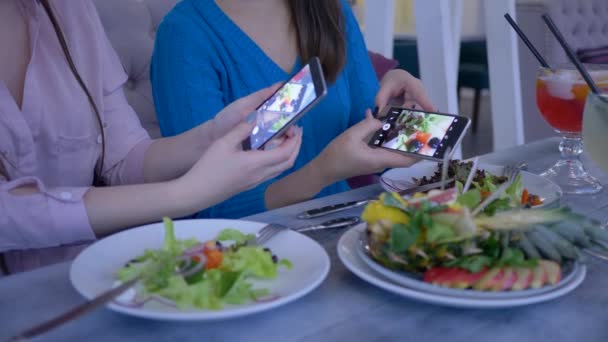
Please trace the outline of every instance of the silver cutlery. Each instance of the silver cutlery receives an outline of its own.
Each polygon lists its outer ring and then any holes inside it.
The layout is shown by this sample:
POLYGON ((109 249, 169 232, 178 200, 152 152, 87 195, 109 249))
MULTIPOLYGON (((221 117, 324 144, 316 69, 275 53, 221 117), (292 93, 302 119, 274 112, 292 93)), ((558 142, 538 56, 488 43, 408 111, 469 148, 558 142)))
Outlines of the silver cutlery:
MULTIPOLYGON (((367 204, 374 199, 364 199, 366 200, 353 201, 321 207, 303 212, 297 215, 297 219, 308 219, 315 218, 327 215, 345 210, 359 207, 367 204)), ((416 186, 396 192, 401 196, 405 196, 419 192, 427 191, 439 188, 444 184, 448 184, 455 180, 452 178, 446 180, 420 186, 416 186)))
POLYGON ((357 216, 350 216, 352 217, 347 217, 335 219, 324 222, 320 224, 304 226, 293 229, 298 232, 303 232, 323 230, 329 229, 350 227, 357 224, 361 222, 361 219, 357 216))

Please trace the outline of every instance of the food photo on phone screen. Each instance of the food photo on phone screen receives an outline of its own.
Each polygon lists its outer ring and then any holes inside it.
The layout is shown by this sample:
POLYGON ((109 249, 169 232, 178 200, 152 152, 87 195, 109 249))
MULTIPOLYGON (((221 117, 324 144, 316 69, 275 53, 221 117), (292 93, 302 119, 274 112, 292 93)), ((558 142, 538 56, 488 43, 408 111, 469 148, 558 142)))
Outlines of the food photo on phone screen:
POLYGON ((313 82, 309 67, 306 66, 284 85, 267 101, 257 109, 256 118, 256 125, 253 129, 251 136, 251 148, 256 149, 270 139, 296 116, 302 109, 306 107, 315 100, 316 96, 313 82))

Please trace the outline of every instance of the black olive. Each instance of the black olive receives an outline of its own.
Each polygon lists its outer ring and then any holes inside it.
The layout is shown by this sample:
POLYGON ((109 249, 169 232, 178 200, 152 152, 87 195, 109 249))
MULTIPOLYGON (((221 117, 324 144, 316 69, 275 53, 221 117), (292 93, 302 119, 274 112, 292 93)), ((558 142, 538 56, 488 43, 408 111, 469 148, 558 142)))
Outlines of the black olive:
POLYGON ((222 246, 222 245, 220 241, 216 240, 216 247, 220 248, 221 250, 222 246))
POLYGON ((270 249, 266 247, 267 248, 262 249, 266 252, 271 253, 271 250, 270 249))
POLYGON ((272 255, 272 260, 274 263, 278 263, 278 257, 276 255, 272 255))
POLYGON ((410 152, 418 152, 421 148, 423 144, 418 140, 413 140, 407 144, 407 150, 410 152))
POLYGON ((428 142, 429 147, 435 149, 439 146, 440 142, 439 138, 435 137, 432 137, 428 142))

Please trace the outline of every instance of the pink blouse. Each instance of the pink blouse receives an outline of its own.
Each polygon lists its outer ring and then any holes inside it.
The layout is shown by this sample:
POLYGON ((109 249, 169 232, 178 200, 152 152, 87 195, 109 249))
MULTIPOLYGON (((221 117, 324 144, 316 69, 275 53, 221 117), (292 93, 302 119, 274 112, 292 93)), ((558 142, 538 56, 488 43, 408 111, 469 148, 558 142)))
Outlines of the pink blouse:
MULTIPOLYGON (((10 271, 17 272, 60 261, 74 256, 82 247, 77 246, 95 239, 83 202, 83 197, 92 184, 95 166, 101 155, 101 136, 95 116, 84 94, 69 68, 50 21, 41 5, 36 0, 23 0, 19 2, 28 21, 31 48, 31 59, 27 69, 24 89, 22 109, 18 107, 4 83, 0 79, 0 157, 9 175, 8 179, 0 179, 0 253, 4 252, 10 271), (33 195, 15 195, 10 191, 25 184, 36 184, 40 192, 33 195)), ((126 77, 118 57, 108 41, 94 7, 90 1, 56 0, 51 2, 64 33, 77 68, 101 112, 106 138, 105 162, 102 177, 108 185, 143 183, 143 162, 145 153, 152 141, 142 127, 136 114, 127 102, 122 90, 126 77)))

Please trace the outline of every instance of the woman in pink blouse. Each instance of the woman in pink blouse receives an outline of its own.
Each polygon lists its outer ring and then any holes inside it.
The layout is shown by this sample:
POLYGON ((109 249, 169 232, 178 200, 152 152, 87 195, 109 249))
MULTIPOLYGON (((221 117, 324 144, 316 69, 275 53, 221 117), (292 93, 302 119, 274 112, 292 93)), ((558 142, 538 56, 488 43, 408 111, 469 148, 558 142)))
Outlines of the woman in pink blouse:
POLYGON ((292 165, 301 143, 301 132, 295 128, 274 150, 243 152, 239 144, 249 133, 252 127, 240 121, 271 93, 273 89, 265 89, 233 103, 220 112, 216 118, 181 135, 167 139, 151 140, 126 100, 121 88, 127 79, 118 58, 109 43, 93 6, 89 1, 53 0, 1 0, 0 5, 0 155, 0 251, 10 272, 17 272, 73 257, 82 244, 128 227, 158 220, 163 216, 181 217, 213 205, 280 173, 292 165), (92 187, 95 178, 104 182, 108 187, 92 187), (51 18, 55 20, 63 34, 57 33, 51 18), (49 1, 52 15, 47 15, 49 1), (62 35, 67 49, 62 48, 62 35), (69 65, 71 59, 76 73, 69 65))

